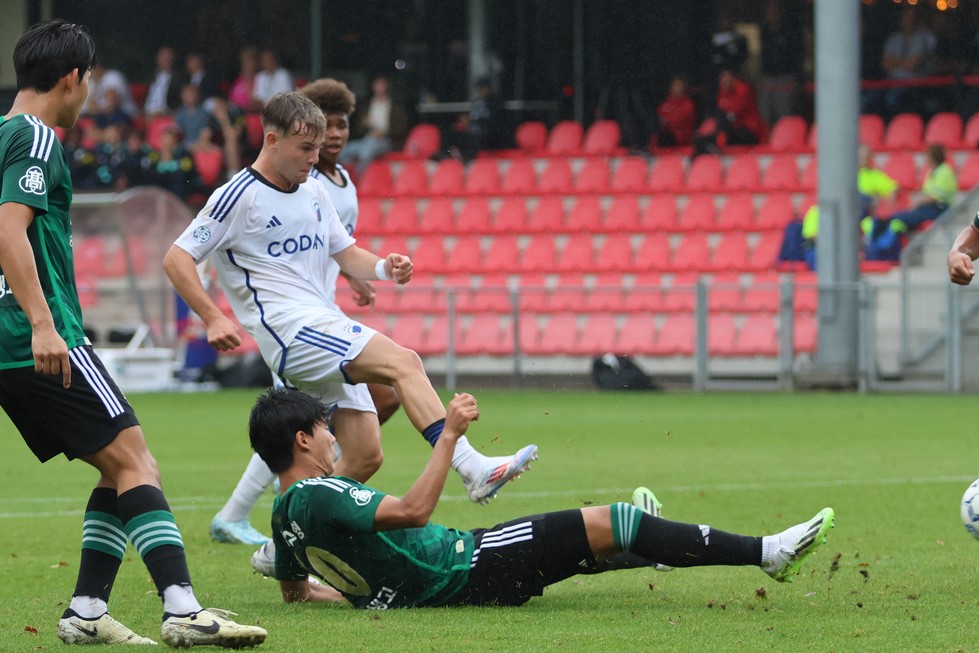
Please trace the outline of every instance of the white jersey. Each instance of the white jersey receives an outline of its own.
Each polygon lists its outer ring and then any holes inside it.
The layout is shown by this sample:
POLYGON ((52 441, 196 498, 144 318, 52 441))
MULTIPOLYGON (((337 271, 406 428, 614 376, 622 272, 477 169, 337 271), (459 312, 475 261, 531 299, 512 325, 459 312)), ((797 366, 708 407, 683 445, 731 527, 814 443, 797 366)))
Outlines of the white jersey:
POLYGON ((314 321, 325 313, 343 315, 333 300, 335 284, 324 284, 333 255, 353 245, 355 241, 342 225, 328 193, 319 181, 310 180, 288 192, 277 188, 251 168, 245 168, 212 194, 204 207, 174 244, 189 253, 197 263, 210 256, 222 288, 239 322, 257 342, 266 362, 273 367, 305 323, 314 321))
MULTIPOLYGON (((337 164, 337 169, 345 183, 342 187, 326 175, 315 169, 311 170, 310 177, 320 182, 327 191, 338 213, 340 221, 349 235, 353 236, 356 229, 359 211, 359 207, 356 188, 351 180, 348 172, 341 166, 337 164)), ((327 277, 326 283, 330 293, 331 301, 335 301, 336 286, 340 271, 339 266, 336 262, 331 260, 327 277)))

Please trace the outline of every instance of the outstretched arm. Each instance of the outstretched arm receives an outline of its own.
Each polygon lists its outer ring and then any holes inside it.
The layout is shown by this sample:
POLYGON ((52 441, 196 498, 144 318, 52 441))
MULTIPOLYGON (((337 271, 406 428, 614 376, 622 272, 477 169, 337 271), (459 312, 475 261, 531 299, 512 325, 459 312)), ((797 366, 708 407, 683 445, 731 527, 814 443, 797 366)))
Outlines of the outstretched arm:
POLYGON ((406 256, 395 253, 390 254, 384 259, 355 245, 351 245, 332 256, 339 265, 342 271, 351 277, 363 280, 386 279, 392 280, 399 284, 405 284, 410 281, 413 269, 411 260, 406 256), (383 269, 379 266, 383 260, 383 269))
POLYGON ((429 520, 436 507, 448 473, 457 440, 465 433, 470 423, 478 419, 479 413, 476 400, 471 394, 456 394, 448 406, 445 424, 441 435, 424 470, 412 486, 401 499, 387 494, 381 501, 374 516, 374 528, 377 532, 394 529, 424 526, 429 520))
MULTIPOLYGON (((975 275, 974 260, 979 257, 979 229, 974 222, 964 228, 957 237, 947 257, 947 262, 950 280, 957 285, 969 285, 975 275)), ((979 214, 975 220, 979 222, 979 214)))
POLYGON ((230 351, 241 344, 241 339, 237 332, 237 327, 233 321, 226 317, 211 299, 203 285, 194 260, 190 254, 174 244, 164 258, 164 268, 176 290, 188 305, 206 324, 208 343, 219 351, 230 351))

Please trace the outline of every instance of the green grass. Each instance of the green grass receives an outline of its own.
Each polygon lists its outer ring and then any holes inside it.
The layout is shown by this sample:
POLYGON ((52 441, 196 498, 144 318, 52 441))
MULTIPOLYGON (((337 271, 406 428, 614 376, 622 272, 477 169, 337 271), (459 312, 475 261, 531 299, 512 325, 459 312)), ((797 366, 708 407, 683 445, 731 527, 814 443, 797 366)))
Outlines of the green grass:
MULTIPOLYGON (((957 504, 966 486, 979 475, 975 462, 974 405, 970 397, 825 394, 618 394, 575 392, 477 392, 483 416, 469 434, 476 447, 495 456, 536 441, 542 456, 530 472, 486 508, 467 502, 461 484, 452 477, 434 520, 458 527, 486 526, 524 514, 626 500, 636 485, 649 485, 664 503, 667 517, 755 535, 779 531, 829 505, 837 510, 837 526, 793 584, 777 584, 753 568, 697 568, 665 574, 644 570, 575 578, 553 587, 524 607, 513 609, 429 609, 373 613, 336 606, 283 605, 275 583, 250 572, 251 547, 213 544, 207 537, 208 522, 230 493, 249 456, 244 425, 255 390, 197 395, 131 396, 161 470, 165 488, 184 535, 197 594, 205 605, 233 609, 242 621, 261 624, 270 631, 266 651, 636 651, 979 651, 975 573, 979 545, 961 527, 957 504)), ((86 465, 58 460, 38 465, 7 420, 0 416, 0 472, 5 500, 0 516, 4 547, 0 561, 0 651, 61 650, 54 626, 72 591, 77 570, 81 510, 97 474, 86 465)), ((131 547, 113 593, 113 614, 142 634, 157 638, 160 606, 143 565, 131 547)), ((384 430, 386 462, 371 483, 395 495, 406 490, 423 466, 429 449, 400 413, 384 430)), ((252 520, 264 529, 272 498, 266 495, 252 520)))

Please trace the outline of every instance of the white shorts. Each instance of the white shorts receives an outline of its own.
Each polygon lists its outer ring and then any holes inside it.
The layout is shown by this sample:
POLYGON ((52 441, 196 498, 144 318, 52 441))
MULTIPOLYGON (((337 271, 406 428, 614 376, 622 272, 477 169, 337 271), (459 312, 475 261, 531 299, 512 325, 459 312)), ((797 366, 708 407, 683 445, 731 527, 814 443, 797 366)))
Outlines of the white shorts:
POLYGON ((288 385, 320 399, 327 406, 377 413, 366 383, 350 384, 343 370, 344 365, 358 356, 372 337, 376 334, 375 330, 345 316, 328 314, 321 317, 317 322, 305 325, 290 343, 285 354, 286 359, 282 375, 283 381, 288 385))

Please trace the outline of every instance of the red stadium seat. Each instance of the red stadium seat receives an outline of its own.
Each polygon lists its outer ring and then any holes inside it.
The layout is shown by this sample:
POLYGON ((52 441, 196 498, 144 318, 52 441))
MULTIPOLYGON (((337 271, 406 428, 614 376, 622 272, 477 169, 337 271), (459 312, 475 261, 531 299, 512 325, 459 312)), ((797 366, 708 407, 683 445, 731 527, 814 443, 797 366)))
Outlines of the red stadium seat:
MULTIPOLYGON (((378 288, 378 295, 384 290, 390 289, 394 296, 393 301, 386 301, 380 295, 377 299, 378 308, 385 311, 401 313, 423 313, 444 312, 446 308, 446 297, 444 292, 430 283, 421 283, 416 286, 417 281, 413 280, 410 284, 401 286, 383 286, 378 288)), ((432 242, 427 244, 423 243, 418 249, 426 249, 419 255, 424 259, 441 252, 441 242, 432 242), (438 249, 438 252, 429 253, 429 247, 438 249)), ((419 273, 428 276, 439 266, 430 267, 425 263, 418 265, 417 250, 413 260, 416 264, 415 280, 419 277, 419 273)))
POLYGON ((800 180, 799 189, 807 191, 815 191, 818 186, 818 161, 816 157, 811 157, 804 167, 800 180))
POLYGON ((750 284, 746 287, 743 298, 743 307, 746 312, 774 313, 779 310, 780 300, 780 288, 781 278, 778 273, 766 272, 761 272, 754 275, 750 284))
POLYGON ((575 353, 597 356, 614 351, 618 337, 618 332, 615 317, 611 314, 592 314, 587 317, 579 335, 575 349, 575 353))
POLYGON ((718 213, 714 229, 718 231, 750 231, 754 225, 754 200, 751 194, 739 194, 737 195, 729 195, 718 213))
POLYGON ((464 288, 467 292, 462 292, 457 295, 456 305, 459 311, 472 312, 486 312, 500 314, 509 314, 512 309, 507 274, 484 274, 478 289, 464 288))
POLYGON ((579 232, 594 233, 603 230, 603 213, 601 203, 598 197, 592 196, 584 196, 577 199, 568 213, 565 228, 568 232, 579 232))
POLYGON ((573 173, 569 161, 563 158, 556 158, 549 161, 542 173, 537 186, 537 190, 541 193, 570 194, 573 186, 573 173))
POLYGON ((683 157, 677 156, 665 156, 660 158, 653 164, 650 174, 648 190, 655 193, 668 192, 680 192, 684 190, 686 171, 683 157))
POLYGON ((796 315, 794 319, 794 347, 795 353, 810 352, 815 352, 818 344, 818 324, 815 317, 811 315, 796 315))
POLYGON ((757 314, 748 316, 740 329, 734 351, 734 354, 752 356, 777 356, 779 349, 778 333, 774 316, 757 314))
POLYGON ((587 272, 593 269, 594 246, 591 234, 576 234, 571 236, 560 250, 557 260, 557 270, 561 272, 587 272))
POLYGON ((709 242, 705 234, 699 233, 690 233, 685 235, 677 246, 670 263, 670 269, 677 271, 705 271, 710 269, 710 263, 711 254, 709 242))
POLYGON ((707 340, 708 352, 713 356, 731 356, 735 353, 736 325, 732 315, 724 313, 709 316, 707 328, 707 340))
POLYGON ((475 274, 481 273, 482 267, 482 247, 478 236, 466 235, 459 237, 448 256, 446 264, 443 268, 446 273, 467 272, 475 274))
POLYGON ((858 121, 858 136, 860 143, 868 146, 872 149, 876 150, 881 148, 883 144, 885 131, 885 126, 883 120, 880 116, 873 114, 860 114, 858 121))
POLYGON ((777 120, 771 131, 768 144, 769 149, 778 152, 803 152, 806 148, 806 138, 808 126, 805 120, 799 116, 783 116, 777 120))
POLYGON ((547 296, 546 307, 547 312, 558 312, 577 313, 585 311, 585 299, 587 292, 582 274, 574 272, 561 274, 555 287, 551 289, 547 296))
POLYGON ((973 150, 979 147, 979 112, 975 112, 966 122, 964 130, 962 148, 973 150))
POLYGON ((554 237, 548 234, 534 236, 525 249, 520 262, 520 271, 531 272, 552 272, 556 267, 557 250, 554 237))
POLYGON ((682 211, 677 227, 681 231, 698 231, 709 232, 714 230, 716 223, 715 217, 716 211, 713 195, 695 195, 690 197, 682 211))
POLYGON ((794 155, 777 155, 770 160, 762 178, 762 189, 767 192, 774 191, 794 191, 800 189, 800 184, 796 158, 794 155))
POLYGON ((540 319, 538 315, 531 313, 522 313, 518 327, 520 351, 527 354, 533 354, 537 352, 540 340, 540 319))
POLYGON ((914 155, 908 152, 893 152, 888 157, 881 170, 897 181, 901 189, 906 190, 913 190, 920 187, 919 175, 916 169, 916 164, 914 155))
POLYGON ((408 254, 409 252, 408 243, 406 237, 400 234, 391 234, 386 236, 371 249, 380 256, 385 257, 389 254, 393 253, 408 254))
POLYGON ((423 123, 413 126, 407 136, 402 151, 402 155, 410 158, 427 159, 433 154, 439 151, 441 144, 441 135, 439 129, 436 125, 423 123))
POLYGON ((381 221, 382 211, 381 202, 377 199, 366 197, 361 197, 359 201, 358 217, 355 235, 358 237, 374 235, 381 232, 381 221))
POLYGON ((631 237, 625 233, 614 233, 605 238, 604 242, 597 250, 594 263, 594 269, 598 271, 616 271, 625 272, 634 269, 633 256, 633 248, 631 237))
POLYGON ((490 244, 483 259, 482 270, 488 273, 503 272, 514 272, 518 271, 519 249, 516 236, 510 235, 496 235, 490 244))
POLYGON ((469 172, 465 180, 463 192, 467 194, 494 194, 499 191, 500 179, 498 164, 496 159, 490 158, 484 158, 482 159, 476 159, 470 166, 469 172))
POLYGON ((557 197, 544 197, 538 203, 532 213, 531 221, 528 225, 528 231, 536 233, 542 232, 547 233, 559 232, 564 230, 565 212, 563 201, 557 197))
POLYGON ((724 271, 714 274, 708 289, 708 307, 710 312, 727 312, 738 311, 741 307, 743 292, 739 272, 724 271))
POLYGON ((397 334, 398 344, 412 350, 421 355, 429 354, 434 352, 428 350, 426 344, 428 333, 424 318, 420 315, 412 314, 403 314, 398 316, 394 324, 394 329, 397 334))
POLYGON ((482 197, 471 197, 461 206, 455 225, 455 230, 461 234, 484 234, 492 231, 490 224, 491 220, 491 213, 489 201, 482 197))
POLYGON ((499 320, 495 315, 473 317, 468 327, 462 333, 456 346, 456 352, 461 355, 503 355, 510 352, 511 343, 503 343, 503 334, 499 320))
POLYGON ((740 270, 745 268, 749 257, 749 246, 745 234, 741 232, 732 232, 723 235, 715 246, 710 263, 711 268, 718 271, 729 270, 740 270))
POLYGON ((609 183, 610 171, 608 162, 605 158, 588 159, 574 178, 574 193, 607 193, 610 189, 609 183))
POLYGON ((446 159, 438 163, 433 173, 431 182, 429 188, 429 193, 433 195, 457 195, 462 193, 465 174, 465 170, 462 162, 454 159, 446 159))
POLYGON ((663 311, 670 312, 692 313, 696 306, 696 286, 702 275, 698 272, 681 272, 673 275, 668 285, 664 290, 664 296, 663 311))
POLYGON ((817 278, 814 273, 807 273, 803 274, 796 274, 794 281, 793 294, 793 304, 794 310, 798 313, 814 314, 818 308, 818 293, 817 278))
POLYGON ((651 197, 641 216, 641 229, 648 233, 676 230, 678 220, 675 200, 672 195, 660 195, 651 197))
POLYGON ((903 113, 897 115, 888 123, 884 136, 883 149, 898 150, 920 150, 923 145, 922 137, 924 128, 923 120, 919 114, 903 113))
POLYGON ((619 148, 621 136, 621 132, 618 122, 606 119, 597 121, 590 125, 585 133, 582 148, 584 154, 594 156, 610 156, 616 153, 619 148))
POLYGON ((693 355, 694 351, 696 325, 693 316, 686 314, 677 314, 667 316, 659 330, 652 353, 660 355, 683 356, 693 355))
POLYGON ((967 156, 960 169, 957 176, 958 185, 961 190, 970 190, 979 184, 979 152, 970 152, 967 156))
POLYGON ((695 158, 689 169, 686 185, 689 191, 716 192, 721 192, 723 188, 722 180, 723 174, 723 169, 721 157, 711 154, 705 154, 695 158))
POLYGON ((654 353, 654 346, 656 335, 656 325, 653 316, 646 314, 636 314, 628 316, 622 325, 617 343, 614 351, 627 355, 641 355, 654 353))
POLYGON ((374 161, 366 168, 363 176, 359 181, 357 185, 358 193, 362 196, 390 196, 392 192, 393 180, 392 174, 389 166, 386 162, 374 161))
POLYGON ((629 195, 615 195, 607 211, 604 226, 607 231, 616 232, 634 232, 639 230, 639 206, 636 197, 629 195))
POLYGON ((418 211, 418 233, 445 235, 455 231, 455 211, 452 199, 446 198, 435 198, 428 202, 423 211, 418 211))
POLYGON ((384 215, 383 224, 383 233, 397 235, 413 234, 418 232, 416 207, 415 200, 410 198, 397 198, 388 208, 384 215))
POLYGON ((408 160, 403 163, 394 180, 393 186, 391 190, 393 195, 398 196, 419 196, 428 193, 428 172, 425 160, 408 160))
POLYGON ((647 183, 648 166, 646 157, 632 156, 621 159, 613 174, 611 184, 611 192, 616 193, 631 192, 640 193, 645 191, 647 183))
POLYGON ((656 313, 664 311, 665 301, 662 279, 658 273, 644 272, 636 275, 631 286, 626 293, 627 299, 626 304, 630 311, 656 313))
POLYGON ((223 170, 224 160, 222 149, 215 149, 213 150, 198 150, 193 153, 193 158, 195 166, 205 186, 210 189, 214 189, 222 183, 221 174, 223 170))
POLYGON ((745 265, 745 270, 761 271, 773 269, 781 248, 782 234, 778 232, 768 232, 761 235, 760 239, 756 243, 745 265))
POLYGON ((494 232, 501 233, 522 233, 527 230, 528 220, 528 216, 525 199, 521 197, 506 197, 495 213, 491 217, 491 227, 494 232))
POLYGON ((948 149, 956 149, 964 146, 963 139, 963 121, 959 114, 951 112, 941 112, 933 115, 929 120, 925 129, 923 139, 925 144, 942 144, 948 149))
POLYGON ((438 236, 432 235, 421 239, 415 248, 411 255, 414 270, 418 273, 433 274, 438 274, 444 271, 444 267, 448 257, 446 256, 444 248, 444 239, 438 236))
POLYGON ((638 272, 661 271, 670 269, 671 249, 668 237, 662 233, 653 232, 647 234, 637 249, 634 256, 634 267, 638 272))
POLYGON ((557 314, 550 316, 546 324, 542 329, 538 346, 534 352, 527 352, 545 355, 566 355, 576 353, 575 348, 578 338, 578 327, 576 317, 568 314, 557 314))
POLYGON ((616 313, 631 310, 625 303, 625 290, 621 273, 614 273, 606 273, 598 276, 587 293, 584 303, 584 311, 592 313, 616 313))
POLYGON ((501 193, 505 195, 520 194, 530 194, 536 192, 537 177, 533 162, 528 159, 516 159, 510 161, 509 165, 503 175, 502 183, 500 189, 501 193))
POLYGON ((515 142, 518 149, 526 153, 534 153, 544 149, 547 142, 548 131, 545 123, 540 121, 529 121, 520 124, 515 131, 515 142))
POLYGON ((724 182, 725 189, 729 191, 755 191, 760 185, 760 173, 757 157, 753 154, 740 154, 734 156, 729 164, 724 182))
MULTIPOLYGON (((153 149, 159 150, 161 145, 161 138, 164 131, 168 129, 176 127, 176 120, 171 116, 159 116, 151 120, 147 126, 146 141, 153 149)), ((261 148, 261 135, 259 138, 258 147, 261 148)))
POLYGON ((583 128, 581 124, 572 120, 566 120, 556 123, 549 132, 545 148, 547 154, 554 156, 571 156, 580 155, 583 136, 583 128))

